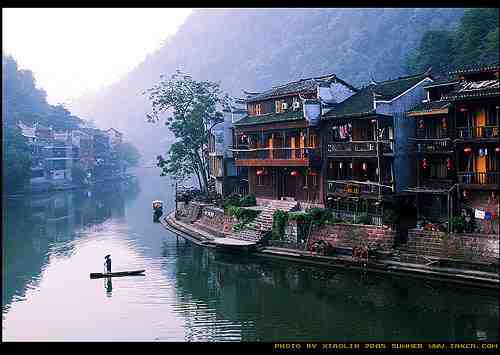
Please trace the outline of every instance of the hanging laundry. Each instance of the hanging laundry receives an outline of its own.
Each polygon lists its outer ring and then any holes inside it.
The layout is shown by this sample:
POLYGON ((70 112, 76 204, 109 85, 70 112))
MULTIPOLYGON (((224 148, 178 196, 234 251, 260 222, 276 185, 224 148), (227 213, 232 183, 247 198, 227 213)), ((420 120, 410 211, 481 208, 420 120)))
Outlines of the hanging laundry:
POLYGON ((485 219, 485 212, 477 209, 475 209, 474 217, 478 219, 485 219))
POLYGON ((492 219, 492 215, 491 212, 486 212, 485 214, 485 218, 486 220, 490 220, 492 219))

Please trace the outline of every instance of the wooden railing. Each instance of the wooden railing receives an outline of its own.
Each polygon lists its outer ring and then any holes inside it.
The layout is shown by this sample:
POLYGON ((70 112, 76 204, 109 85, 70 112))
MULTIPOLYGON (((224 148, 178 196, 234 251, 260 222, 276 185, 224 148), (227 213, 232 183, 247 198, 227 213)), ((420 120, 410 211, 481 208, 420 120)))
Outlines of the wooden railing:
MULTIPOLYGON (((350 142, 329 142, 327 145, 327 152, 335 154, 336 153, 354 152, 355 153, 376 153, 377 150, 376 141, 352 141, 350 142)), ((381 148, 382 152, 387 153, 393 153, 393 141, 381 141, 381 148)))
POLYGON ((416 138, 419 139, 444 139, 449 138, 449 134, 448 129, 439 129, 441 130, 433 129, 421 129, 417 128, 416 134, 416 138))
POLYGON ((481 126, 479 127, 458 127, 456 130, 457 134, 457 138, 461 139, 476 138, 489 138, 498 137, 498 130, 497 126, 481 126))
POLYGON ((320 159, 320 149, 315 147, 311 148, 292 148, 286 147, 284 148, 266 148, 244 149, 232 149, 234 155, 237 160, 258 159, 269 159, 292 160, 316 160, 320 159))
POLYGON ((457 174, 458 182, 461 184, 471 184, 492 185, 496 185, 500 184, 500 172, 459 172, 457 174))
POLYGON ((374 182, 370 183, 352 182, 348 181, 328 180, 327 183, 327 193, 334 193, 334 192, 350 194, 354 195, 369 194, 378 194, 380 189, 381 194, 392 192, 392 188, 388 186, 384 185, 379 185, 374 182))
POLYGON ((434 152, 449 152, 453 150, 452 144, 450 139, 427 139, 425 140, 417 141, 416 146, 416 151, 419 152, 431 153, 434 152))

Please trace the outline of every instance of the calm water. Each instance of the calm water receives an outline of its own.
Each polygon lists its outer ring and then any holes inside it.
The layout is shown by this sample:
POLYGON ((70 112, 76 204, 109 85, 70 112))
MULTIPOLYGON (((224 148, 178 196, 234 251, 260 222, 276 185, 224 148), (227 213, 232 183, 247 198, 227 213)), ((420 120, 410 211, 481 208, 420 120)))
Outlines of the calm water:
POLYGON ((272 260, 221 255, 193 245, 164 230, 160 225, 152 223, 151 200, 160 199, 173 206, 172 186, 153 169, 139 169, 137 183, 111 185, 90 191, 67 192, 21 199, 3 201, 3 261, 2 328, 4 341, 105 341, 109 340, 142 341, 275 341, 411 340, 448 341, 498 340, 499 330, 498 296, 491 291, 438 283, 377 276, 370 274, 321 269, 272 260), (101 272, 105 254, 112 254, 113 271, 145 268, 146 276, 114 278, 110 284, 105 280, 89 280, 89 272, 101 272))

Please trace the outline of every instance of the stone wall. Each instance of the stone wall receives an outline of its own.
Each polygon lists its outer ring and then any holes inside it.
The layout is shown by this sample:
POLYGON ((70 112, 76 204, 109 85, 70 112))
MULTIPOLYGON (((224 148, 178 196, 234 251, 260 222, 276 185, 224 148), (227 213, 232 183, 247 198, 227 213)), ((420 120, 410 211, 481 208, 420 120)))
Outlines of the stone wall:
POLYGON ((485 235, 458 233, 447 234, 443 232, 414 229, 408 231, 408 241, 407 245, 409 253, 414 253, 418 255, 443 259, 455 259, 475 263, 498 263, 499 257, 499 241, 498 236, 492 235, 485 235))
POLYGON ((192 223, 198 219, 205 205, 205 204, 194 202, 192 202, 187 204, 179 203, 176 215, 176 219, 183 221, 183 222, 192 223))
POLYGON ((232 218, 224 215, 224 210, 216 207, 210 206, 204 206, 201 212, 200 217, 195 223, 197 227, 208 232, 213 233, 218 236, 223 236, 229 224, 231 224, 231 228, 229 228, 229 232, 231 231, 232 227, 232 218))
POLYGON ((372 248, 376 248, 382 251, 388 252, 392 251, 395 238, 396 232, 387 227, 380 227, 368 225, 346 224, 335 224, 333 225, 326 225, 319 227, 315 227, 312 229, 308 244, 309 246, 316 241, 323 240, 330 244, 332 247, 343 248, 351 248, 357 246, 362 246, 367 245, 372 248))
POLYGON ((495 217, 492 219, 488 220, 484 219, 474 218, 475 230, 476 233, 489 234, 494 234, 498 235, 499 231, 499 197, 497 192, 493 191, 466 191, 466 195, 462 203, 462 207, 468 208, 472 210, 477 209, 481 211, 488 212, 495 217))

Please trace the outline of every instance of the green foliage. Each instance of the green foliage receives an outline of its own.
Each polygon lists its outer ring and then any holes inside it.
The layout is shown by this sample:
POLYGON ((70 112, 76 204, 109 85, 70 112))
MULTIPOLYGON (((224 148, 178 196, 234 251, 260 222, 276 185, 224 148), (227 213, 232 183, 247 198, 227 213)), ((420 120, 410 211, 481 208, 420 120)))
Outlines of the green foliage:
POLYGON ((329 220, 332 218, 332 214, 330 210, 329 209, 315 208, 311 208, 308 212, 311 216, 313 223, 314 224, 319 226, 323 225, 329 220))
POLYGON ((362 213, 358 215, 356 219, 356 223, 359 224, 369 225, 371 221, 367 213, 362 213))
POLYGON ((117 147, 119 158, 123 161, 129 166, 131 167, 138 166, 139 162, 141 158, 141 155, 137 149, 134 145, 128 142, 124 142, 117 147))
POLYGON ((470 65, 479 64, 483 62, 494 62, 499 60, 498 32, 499 22, 498 15, 499 17, 498 9, 492 8, 476 8, 466 10, 457 29, 451 30, 442 29, 438 30, 431 29, 424 34, 416 51, 409 55, 407 62, 407 67, 410 72, 419 72, 431 67, 434 74, 445 74, 454 68, 458 68, 470 65))
POLYGON ((456 216, 451 218, 451 230, 454 232, 461 233, 464 231, 465 227, 465 217, 461 216, 456 216))
POLYGON ((408 59, 408 63, 409 71, 414 72, 422 72, 432 67, 432 73, 447 73, 451 68, 452 63, 449 56, 453 49, 453 32, 446 30, 430 30, 424 34, 420 42, 420 44, 414 56, 408 59))
POLYGON ((28 125, 32 125, 36 122, 46 127, 51 126, 57 130, 66 130, 76 128, 84 121, 73 115, 65 108, 63 104, 53 105, 48 104, 46 98, 46 92, 42 89, 36 87, 36 81, 31 70, 19 70, 17 63, 11 56, 2 56, 2 108, 3 124, 14 126, 20 121, 28 125))
POLYGON ((2 164, 2 187, 4 192, 14 192, 22 189, 30 177, 31 156, 27 145, 24 141, 19 129, 15 127, 7 126, 4 123, 3 127, 2 164))
POLYGON ((383 223, 387 225, 395 225, 399 219, 399 213, 396 211, 390 208, 385 208, 383 214, 383 223))
POLYGON ((166 159, 159 157, 159 163, 163 173, 182 179, 195 174, 202 190, 208 191, 208 157, 206 153, 209 130, 215 123, 220 122, 223 118, 222 112, 218 110, 218 106, 226 106, 227 97, 223 93, 217 83, 206 81, 195 81, 188 75, 177 71, 169 80, 160 75, 161 81, 146 92, 151 103, 152 110, 147 116, 148 122, 158 122, 163 114, 167 114, 166 125, 176 138, 176 142, 171 146, 166 159))
POLYGON ((280 240, 283 237, 286 224, 288 221, 288 212, 277 209, 273 214, 272 238, 272 239, 276 240, 280 240))
POLYGON ((248 207, 249 206, 256 206, 256 199, 255 195, 246 195, 239 200, 240 206, 248 207))

